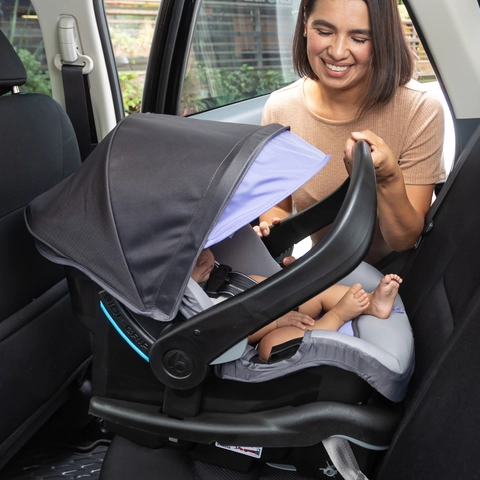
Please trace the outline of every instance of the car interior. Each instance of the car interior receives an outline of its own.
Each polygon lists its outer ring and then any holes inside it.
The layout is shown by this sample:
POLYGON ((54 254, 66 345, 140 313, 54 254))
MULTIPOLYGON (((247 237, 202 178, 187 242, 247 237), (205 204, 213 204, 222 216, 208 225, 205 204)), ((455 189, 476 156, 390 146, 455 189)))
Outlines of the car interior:
MULTIPOLYGON (((191 479, 306 480, 310 478, 431 479, 476 478, 480 471, 476 460, 480 393, 478 385, 480 330, 479 240, 480 120, 478 61, 474 54, 479 34, 480 2, 439 0, 434 21, 427 0, 404 1, 420 36, 452 114, 455 130, 454 165, 427 215, 424 232, 414 249, 398 254, 377 268, 384 273, 394 270, 404 278, 399 292, 413 332, 416 365, 404 399, 391 401, 364 382, 360 376, 330 365, 301 370, 254 386, 212 376, 193 385, 164 373, 164 349, 174 349, 202 320, 213 329, 222 314, 246 319, 234 309, 235 301, 202 314, 175 325, 164 338, 148 320, 140 320, 114 299, 110 307, 121 311, 148 341, 153 356, 149 365, 142 362, 101 313, 98 300, 105 292, 83 273, 47 260, 39 253, 24 218, 26 206, 80 168, 82 145, 78 146, 79 131, 64 91, 59 70, 51 77, 57 101, 45 95, 21 92, 27 73, 10 41, 0 30, 0 100, 2 192, 0 228, 2 294, 0 304, 1 405, 3 414, 0 429, 0 478, 7 480, 64 476, 109 480, 191 479), (328 388, 327 397, 304 386, 313 382, 328 388), (455 33, 446 39, 446 28, 455 33)), ((95 132, 88 140, 90 150, 122 121, 123 113, 111 49, 101 28, 88 37, 89 26, 82 31, 82 53, 91 55, 96 66, 83 84, 93 93, 87 97, 95 132), (97 56, 103 44, 104 59, 97 56)), ((330 223, 335 214, 335 242, 353 237, 345 219, 357 218, 353 228, 366 228, 365 241, 369 242, 368 223, 347 205, 374 207, 368 193, 353 181, 335 198, 333 207, 318 206, 330 223)), ((155 51, 163 68, 172 73, 176 57, 159 50, 177 35, 187 41, 181 22, 189 13, 187 2, 164 1, 157 23, 155 51), (160 29, 167 19, 175 19, 166 33, 160 29)), ((351 255, 346 264, 336 248, 324 244, 308 253, 295 269, 300 279, 312 259, 324 264, 326 258, 336 258, 334 272, 317 272, 324 287, 352 272, 360 263, 364 246, 350 241, 351 255)), ((142 115, 177 113, 178 102, 164 101, 176 89, 161 75, 162 69, 154 63, 147 74, 142 115), (152 84, 165 83, 161 95, 152 84)), ((258 124, 265 96, 195 114, 199 119, 258 124)), ((79 3, 68 8, 80 27, 105 18, 100 1, 82 11, 79 3)), ((55 2, 33 2, 45 32, 56 28, 55 2)), ((202 367, 211 373, 210 361, 225 348, 206 342, 202 367)), ((295 233, 278 235, 296 241, 310 234, 292 220, 283 227, 295 233)), ((253 290, 244 296, 246 304, 257 295, 253 290)), ((277 253, 284 250, 284 244, 268 246, 277 253)), ((47 53, 54 40, 46 38, 47 53)), ((232 334, 229 345, 240 340, 232 334)))

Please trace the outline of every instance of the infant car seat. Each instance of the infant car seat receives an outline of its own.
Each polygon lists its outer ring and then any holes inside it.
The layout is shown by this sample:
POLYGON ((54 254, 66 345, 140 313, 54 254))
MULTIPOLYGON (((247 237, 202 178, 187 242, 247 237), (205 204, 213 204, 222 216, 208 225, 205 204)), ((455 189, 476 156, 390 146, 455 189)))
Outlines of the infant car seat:
MULTIPOLYGON (((75 311, 80 321, 94 333, 93 387, 96 396, 91 400, 91 413, 104 418, 109 429, 150 449, 175 445, 185 447, 193 457, 246 471, 257 462, 268 462, 311 475, 328 475, 331 459, 325 454, 322 441, 333 455, 352 444, 362 468, 367 468, 376 451, 386 449, 401 414, 396 402, 403 398, 413 367, 413 339, 400 299, 396 301, 394 317, 384 321, 365 316, 354 323, 356 336, 320 331, 308 334, 294 355, 274 365, 255 363, 253 350, 245 346, 247 336, 348 275, 359 265, 371 243, 376 217, 376 181, 367 145, 360 141, 355 151, 355 167, 344 203, 327 236, 308 253, 284 270, 254 253, 245 237, 267 252, 249 227, 239 229, 291 193, 321 168, 329 158, 277 124, 264 127, 219 123, 159 115, 141 114, 127 117, 104 139, 75 176, 31 202, 25 217, 42 255, 67 266, 75 311), (211 245, 220 261, 247 272, 270 277, 261 284, 188 318, 179 311, 195 260, 202 249, 211 245), (280 179, 272 179, 272 162, 279 173, 280 179), (225 254, 234 250, 236 259, 225 254), (56 227, 60 221, 64 227, 60 232, 56 227)), ((364 264, 344 281, 354 283, 359 279, 367 288, 379 282, 376 271, 368 281, 362 275, 373 270, 364 264)))

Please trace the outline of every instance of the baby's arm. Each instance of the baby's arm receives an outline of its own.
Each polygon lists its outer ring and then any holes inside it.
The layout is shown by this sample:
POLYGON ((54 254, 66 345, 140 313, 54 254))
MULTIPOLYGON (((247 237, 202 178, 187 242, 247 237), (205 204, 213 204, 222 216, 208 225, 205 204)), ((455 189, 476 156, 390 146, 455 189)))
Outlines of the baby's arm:
POLYGON ((315 323, 315 320, 310 316, 298 311, 291 311, 249 336, 248 341, 251 345, 259 341, 267 334, 276 329, 289 326, 291 327, 295 327, 303 331, 307 329, 308 326, 312 327, 315 323))
POLYGON ((293 208, 293 201, 291 196, 289 196, 271 209, 260 216, 259 221, 259 226, 255 226, 254 229, 260 237, 267 236, 270 234, 269 226, 273 224, 278 224, 282 220, 286 218, 292 214, 293 208))

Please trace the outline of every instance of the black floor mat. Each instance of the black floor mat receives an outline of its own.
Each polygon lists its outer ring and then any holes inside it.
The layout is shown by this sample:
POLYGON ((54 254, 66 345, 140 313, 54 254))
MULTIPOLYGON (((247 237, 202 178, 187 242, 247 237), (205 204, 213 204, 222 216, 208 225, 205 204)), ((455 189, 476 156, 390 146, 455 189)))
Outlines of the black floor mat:
POLYGON ((33 442, 27 446, 8 463, 0 473, 0 480, 34 480, 53 479, 72 480, 77 479, 98 480, 104 458, 109 446, 104 442, 100 442, 83 451, 74 450, 66 445, 56 445, 46 442, 33 442))
MULTIPOLYGON (((67 403, 46 423, 0 471, 0 480, 39 480, 54 479, 71 480, 75 479, 98 480, 105 456, 114 435, 105 430, 101 421, 84 413, 83 416, 77 413, 79 409, 71 409, 67 403)), ((81 410, 86 412, 86 406, 81 410)))

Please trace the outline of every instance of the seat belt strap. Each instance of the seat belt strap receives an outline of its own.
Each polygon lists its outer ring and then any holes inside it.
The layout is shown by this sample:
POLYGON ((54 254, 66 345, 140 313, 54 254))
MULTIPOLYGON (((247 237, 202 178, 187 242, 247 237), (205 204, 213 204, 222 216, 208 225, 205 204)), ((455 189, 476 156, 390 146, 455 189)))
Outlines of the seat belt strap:
POLYGON ((346 439, 334 437, 330 437, 322 441, 324 447, 334 465, 343 478, 345 480, 368 480, 366 476, 361 472, 350 445, 346 439))
POLYGON ((62 67, 62 75, 64 90, 66 110, 74 128, 79 146, 82 162, 90 154, 94 146, 97 142, 96 133, 93 127, 93 117, 89 105, 91 105, 88 83, 88 76, 83 74, 83 66, 64 64, 62 67))

